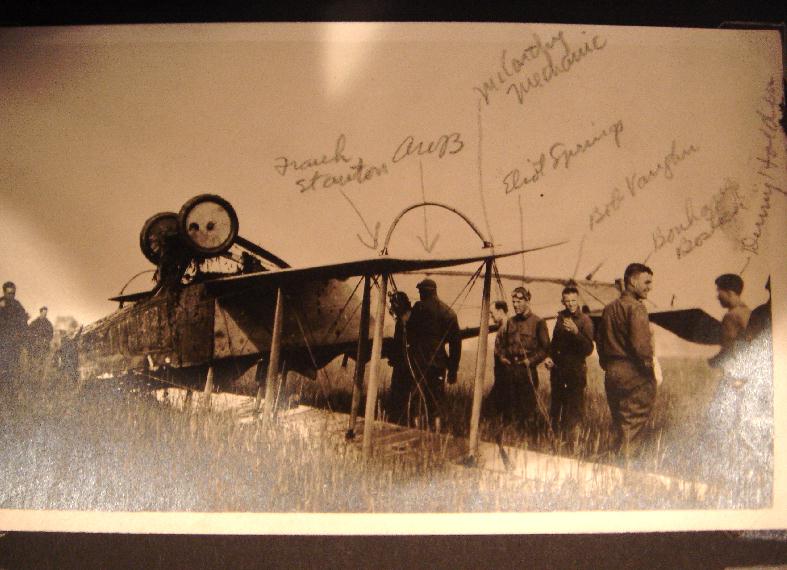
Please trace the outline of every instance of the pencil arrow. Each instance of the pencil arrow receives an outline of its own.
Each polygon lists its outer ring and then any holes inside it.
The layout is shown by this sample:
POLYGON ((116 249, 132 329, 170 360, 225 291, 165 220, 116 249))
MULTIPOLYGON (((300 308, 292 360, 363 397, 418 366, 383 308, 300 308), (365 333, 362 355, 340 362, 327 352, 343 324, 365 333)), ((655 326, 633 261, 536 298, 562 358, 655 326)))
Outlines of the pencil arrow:
POLYGON ((431 253, 435 246, 440 236, 439 234, 436 234, 430 244, 429 240, 428 233, 426 233, 424 238, 419 237, 421 236, 416 236, 419 241, 427 253, 431 253))
POLYGON ((370 233, 367 226, 366 229, 372 239, 373 243, 371 244, 367 243, 360 234, 356 233, 356 236, 362 244, 368 248, 375 250, 378 249, 378 238, 379 234, 380 222, 378 221, 375 225, 374 234, 370 233))
MULTIPOLYGON (((423 239, 421 236, 416 236, 424 249, 427 253, 431 253, 435 246, 440 236, 439 234, 436 234, 433 240, 429 240, 428 225, 426 211, 425 206, 423 209, 424 231, 423 239)), ((420 176, 422 196, 422 202, 426 202, 425 192, 423 178, 423 170, 422 161, 419 161, 420 176)))
POLYGON ((378 220, 375 224, 373 234, 369 226, 359 210, 349 197, 344 192, 340 190, 341 195, 345 198, 362 222, 367 233, 373 244, 369 244, 358 232, 356 236, 361 243, 366 247, 374 250, 378 249, 379 235, 380 223, 378 220))

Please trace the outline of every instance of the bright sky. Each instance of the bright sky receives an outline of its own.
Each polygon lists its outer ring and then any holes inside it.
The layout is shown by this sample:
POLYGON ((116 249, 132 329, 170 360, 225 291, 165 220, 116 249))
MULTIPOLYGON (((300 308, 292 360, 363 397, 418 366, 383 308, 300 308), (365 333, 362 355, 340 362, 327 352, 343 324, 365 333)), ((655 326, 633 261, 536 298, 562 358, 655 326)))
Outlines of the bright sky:
MULTIPOLYGON (((568 239, 567 245, 525 258, 528 275, 581 277, 603 262, 595 277, 609 281, 619 276, 628 262, 647 258, 655 273, 654 301, 662 305, 699 305, 719 317, 713 280, 719 273, 744 271, 746 300, 753 306, 764 301, 769 251, 784 250, 785 197, 764 184, 785 188, 784 137, 769 128, 768 82, 777 101, 783 96, 778 35, 742 31, 626 29, 541 25, 474 26, 463 28, 363 25, 126 27, 78 29, 0 30, 0 279, 16 281, 19 297, 31 315, 47 303, 51 316, 70 315, 89 322, 113 310, 109 298, 135 273, 151 267, 138 250, 141 224, 156 211, 177 211, 190 196, 213 192, 229 200, 239 213, 241 233, 297 266, 374 255, 355 234, 370 243, 377 222, 381 238, 399 210, 423 198, 447 203, 467 214, 504 249, 568 239), (678 240, 651 254, 655 243, 678 224, 689 225, 683 236, 705 242, 677 258, 678 240), (324 189, 324 175, 350 175, 362 159, 362 180, 324 189), (714 230, 705 214, 712 213, 730 218, 714 230), (587 149, 567 158, 562 152, 587 142, 587 149), (783 167, 762 169, 768 155, 783 167), (303 164, 325 157, 328 165, 303 164)), ((478 252, 478 239, 451 214, 427 210, 429 242, 437 238, 432 255, 478 252)), ((424 215, 419 210, 406 217, 394 237, 391 253, 424 256, 424 215)), ((506 272, 523 271, 518 257, 500 266, 506 272)), ((149 287, 143 276, 130 289, 149 287)))

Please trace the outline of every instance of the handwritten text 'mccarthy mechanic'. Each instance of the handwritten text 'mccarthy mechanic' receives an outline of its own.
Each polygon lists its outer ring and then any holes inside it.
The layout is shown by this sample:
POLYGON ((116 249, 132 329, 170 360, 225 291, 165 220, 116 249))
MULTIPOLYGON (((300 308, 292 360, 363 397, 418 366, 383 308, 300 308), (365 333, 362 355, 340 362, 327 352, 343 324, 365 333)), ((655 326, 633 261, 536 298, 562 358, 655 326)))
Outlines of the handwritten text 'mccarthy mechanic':
POLYGON ((533 33, 533 42, 512 56, 506 49, 501 52, 499 69, 491 75, 479 86, 472 88, 488 106, 493 94, 501 92, 511 96, 515 96, 518 103, 523 104, 526 95, 534 89, 543 88, 554 79, 571 71, 573 66, 592 54, 605 48, 608 40, 598 35, 589 37, 583 31, 579 44, 575 43, 572 45, 566 37, 562 30, 545 42, 537 34, 533 33))

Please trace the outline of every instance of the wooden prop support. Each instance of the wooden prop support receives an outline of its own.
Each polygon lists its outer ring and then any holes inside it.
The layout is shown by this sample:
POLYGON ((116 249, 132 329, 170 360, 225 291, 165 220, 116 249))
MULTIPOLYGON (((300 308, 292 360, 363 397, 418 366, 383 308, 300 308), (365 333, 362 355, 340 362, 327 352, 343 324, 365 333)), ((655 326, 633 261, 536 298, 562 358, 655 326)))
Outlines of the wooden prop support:
POLYGON ((255 416, 259 413, 261 404, 263 400, 265 387, 262 383, 262 380, 264 361, 261 359, 256 362, 255 367, 255 381, 258 383, 258 387, 253 408, 253 413, 255 416))
POLYGON ((364 282, 357 350, 352 396, 351 412, 349 422, 348 430, 346 434, 347 439, 352 439, 355 435, 355 428, 360 405, 361 396, 363 388, 363 381, 369 342, 370 307, 371 285, 371 276, 364 276, 364 282))
POLYGON ((277 289, 277 293, 272 334, 270 355, 267 372, 263 408, 263 425, 266 425, 271 419, 274 408, 274 402, 275 396, 278 392, 278 386, 273 386, 277 383, 281 349, 281 341, 283 318, 283 292, 280 285, 277 289))
POLYGON ((203 401, 205 409, 209 409, 211 405, 211 395, 213 391, 214 383, 214 368, 212 364, 208 366, 206 381, 203 394, 203 401))
POLYGON ((388 274, 381 274, 380 289, 376 307, 372 350, 370 362, 370 371, 365 410, 365 418, 363 436, 363 457, 368 459, 372 450, 372 441, 380 371, 380 366, 383 338, 383 327, 386 309, 387 296, 388 274))
POLYGON ((484 378, 486 369, 489 322, 490 292, 491 288, 492 266, 493 261, 490 259, 485 262, 485 269, 477 352, 471 418, 469 441, 469 459, 473 462, 477 461, 479 442, 479 428, 483 394, 484 378))

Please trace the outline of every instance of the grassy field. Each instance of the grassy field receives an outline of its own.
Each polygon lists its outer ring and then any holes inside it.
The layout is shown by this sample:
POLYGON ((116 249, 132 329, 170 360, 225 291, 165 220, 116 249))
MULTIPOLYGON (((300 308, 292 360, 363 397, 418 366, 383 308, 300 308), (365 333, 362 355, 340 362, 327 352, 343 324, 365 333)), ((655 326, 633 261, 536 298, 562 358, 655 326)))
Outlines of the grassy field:
MULTIPOLYGON (((2 386, 0 444, 0 508, 146 511, 363 512, 451 512, 669 508, 760 507, 770 504, 770 478, 767 472, 719 481, 703 500, 637 480, 608 485, 603 491, 584 495, 570 482, 558 485, 547 481, 523 481, 476 469, 458 469, 438 457, 424 456, 415 461, 390 460, 363 463, 353 449, 326 437, 306 438, 276 427, 263 431, 259 424, 240 424, 228 414, 177 411, 152 400, 140 379, 91 381, 80 388, 53 378, 2 386)), ((707 480, 707 463, 721 459, 709 454, 704 435, 705 413, 715 388, 715 380, 702 360, 669 360, 664 362, 665 378, 651 425, 653 445, 638 467, 691 480, 707 480)), ((591 367, 587 414, 576 449, 558 451, 591 459, 601 456, 607 442, 609 417, 600 369, 591 367)), ((335 410, 348 408, 352 363, 346 369, 331 365, 316 383, 291 379, 289 390, 300 393, 303 401, 328 402, 335 410)), ((450 391, 448 425, 456 435, 465 435, 470 411, 469 381, 473 358, 467 357, 460 375, 463 383, 450 391)), ((508 428, 505 443, 552 451, 555 444, 545 434, 531 439, 508 428)), ((541 396, 548 403, 548 382, 543 377, 541 396)), ((488 437, 491 427, 485 420, 481 432, 488 437)))

